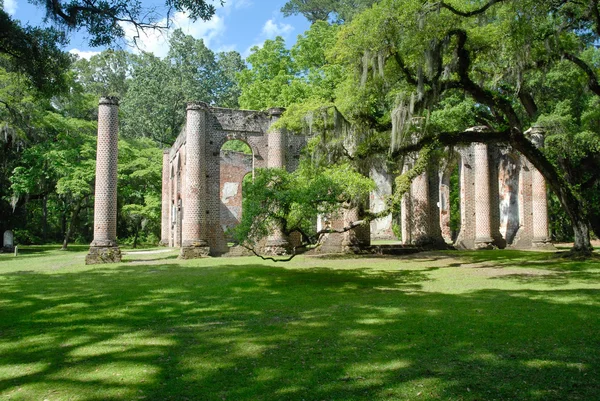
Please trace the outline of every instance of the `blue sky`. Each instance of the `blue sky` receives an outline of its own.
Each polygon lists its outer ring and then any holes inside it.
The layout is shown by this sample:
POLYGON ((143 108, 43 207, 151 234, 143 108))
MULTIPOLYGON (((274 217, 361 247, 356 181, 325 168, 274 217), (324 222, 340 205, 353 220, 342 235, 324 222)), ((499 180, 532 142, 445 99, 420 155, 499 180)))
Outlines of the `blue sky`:
MULTIPOLYGON (((237 50, 245 58, 249 53, 252 46, 261 44, 267 39, 271 39, 278 35, 284 37, 289 47, 295 42, 297 36, 309 28, 309 24, 302 16, 284 18, 280 10, 287 0, 226 0, 225 6, 221 7, 218 2, 213 0, 217 8, 217 14, 209 21, 202 21, 190 22, 184 14, 178 13, 174 17, 173 26, 182 28, 186 33, 198 38, 203 38, 208 47, 215 51, 237 50)), ((4 7, 7 12, 24 24, 39 25, 44 17, 44 11, 31 5, 25 0, 4 0, 4 7)), ((158 56, 164 56, 168 50, 168 33, 161 33, 154 31, 149 31, 138 38, 138 46, 142 49, 152 52, 158 56)), ((78 33, 72 36, 70 44, 64 49, 77 53, 84 58, 102 50, 102 48, 89 48, 84 33, 78 33)), ((120 43, 121 47, 137 53, 137 48, 127 43, 120 43)), ((132 27, 125 27, 130 43, 134 35, 132 27)))

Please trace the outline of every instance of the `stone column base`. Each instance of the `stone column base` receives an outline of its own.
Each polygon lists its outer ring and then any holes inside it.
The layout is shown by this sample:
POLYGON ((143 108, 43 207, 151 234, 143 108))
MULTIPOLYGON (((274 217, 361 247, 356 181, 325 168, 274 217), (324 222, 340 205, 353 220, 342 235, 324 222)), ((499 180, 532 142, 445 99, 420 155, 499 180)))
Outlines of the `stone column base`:
POLYGON ((476 239, 474 245, 476 250, 490 250, 496 248, 494 245, 494 240, 491 238, 483 238, 481 239, 476 239))
POLYGON ((192 259, 208 257, 210 252, 210 248, 206 241, 193 241, 188 243, 184 243, 180 250, 179 259, 192 259))
POLYGON ((86 265, 101 264, 113 263, 117 263, 121 262, 121 252, 118 246, 111 246, 107 247, 99 246, 90 246, 89 252, 86 256, 85 263, 86 265))
POLYGON ((435 249, 447 249, 448 245, 442 238, 430 237, 421 236, 415 240, 413 245, 420 248, 435 249))
POLYGON ((288 241, 284 239, 276 239, 272 240, 270 239, 266 241, 266 242, 261 252, 266 255, 279 256, 288 255, 292 254, 292 247, 288 241))
POLYGON ((158 245, 158 246, 165 247, 169 247, 169 241, 167 240, 161 240, 158 245))
POLYGON ((556 247, 550 242, 546 240, 543 240, 539 241, 533 240, 532 242, 532 246, 531 248, 535 250, 544 250, 555 251, 556 247))

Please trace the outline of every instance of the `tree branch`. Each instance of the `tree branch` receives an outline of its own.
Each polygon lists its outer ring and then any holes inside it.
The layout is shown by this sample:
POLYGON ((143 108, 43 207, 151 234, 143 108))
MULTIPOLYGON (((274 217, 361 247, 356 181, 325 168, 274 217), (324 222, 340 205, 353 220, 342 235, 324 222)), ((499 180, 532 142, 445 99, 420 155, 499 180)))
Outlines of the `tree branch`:
MULTIPOLYGON (((448 32, 449 37, 455 36, 457 39, 456 55, 458 58, 458 71, 460 87, 466 91, 478 102, 484 104, 492 109, 492 111, 500 111, 508 120, 510 126, 519 130, 521 129, 521 124, 518 116, 514 110, 510 102, 481 87, 471 80, 469 73, 471 66, 471 60, 469 51, 465 47, 467 39, 467 32, 462 29, 453 29, 448 32)), ((499 124, 505 124, 506 122, 499 114, 496 118, 499 124)))
POLYGON ((589 67, 587 63, 574 55, 569 53, 564 53, 564 58, 570 61, 576 65, 587 75, 588 79, 588 85, 589 89, 597 95, 600 96, 600 85, 597 77, 594 71, 589 67))
MULTIPOLYGON (((320 241, 323 235, 327 234, 336 233, 344 233, 353 229, 365 223, 365 220, 358 220, 351 223, 340 230, 326 229, 321 230, 316 233, 316 242, 320 241)), ((290 261, 299 254, 295 252, 297 248, 293 250, 292 254, 285 258, 277 258, 269 256, 265 256, 258 253, 254 248, 250 246, 245 244, 241 244, 244 248, 252 252, 256 256, 266 261, 281 262, 286 262, 290 261)), ((303 244, 300 248, 306 248, 307 244, 303 244)), ((304 235, 308 238, 309 238, 305 233, 304 235)))
POLYGON ((464 17, 470 17, 484 13, 486 11, 495 4, 503 2, 505 0, 491 0, 480 8, 475 10, 469 11, 461 11, 453 7, 453 6, 442 1, 439 3, 440 7, 444 8, 456 15, 464 17))

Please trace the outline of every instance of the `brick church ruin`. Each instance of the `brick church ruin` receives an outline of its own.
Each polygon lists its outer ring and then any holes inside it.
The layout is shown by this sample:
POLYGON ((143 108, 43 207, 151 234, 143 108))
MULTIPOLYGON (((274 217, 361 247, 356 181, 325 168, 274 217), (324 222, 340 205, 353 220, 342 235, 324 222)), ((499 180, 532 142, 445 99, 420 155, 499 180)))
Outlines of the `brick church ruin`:
MULTIPOLYGON (((222 255, 229 251, 227 229, 235 226, 241 217, 241 190, 243 178, 258 168, 284 168, 291 172, 297 168, 301 151, 306 143, 306 137, 271 128, 285 109, 275 108, 265 111, 234 110, 214 107, 200 102, 188 104, 185 128, 172 147, 163 151, 161 245, 180 248, 180 257, 185 258, 222 255), (241 140, 251 148, 252 155, 221 151, 223 144, 230 140, 241 140)), ((508 147, 475 143, 448 152, 445 163, 430 163, 426 172, 412 181, 410 190, 403 198, 400 224, 403 244, 427 247, 443 247, 450 243, 461 249, 503 248, 508 247, 523 249, 551 247, 549 236, 546 183, 541 174, 523 157, 508 147), (453 238, 449 225, 451 184, 450 179, 456 168, 459 177, 460 228, 453 238)), ((99 103, 94 228, 94 238, 86 259, 87 264, 118 262, 121 258, 116 236, 117 206, 117 174, 118 100, 114 98, 101 98, 99 103)), ((327 234, 320 248, 327 252, 342 252, 370 245, 370 239, 394 239, 392 215, 343 233, 327 234)), ((384 209, 387 197, 391 195, 394 178, 382 164, 374 163, 370 173, 378 187, 370 196, 370 209, 376 212, 384 209)), ((289 248, 288 239, 275 227, 263 246, 266 253, 280 253, 289 248)), ((358 220, 357 208, 340 212, 340 218, 330 218, 330 228, 338 229, 358 220)), ((543 146, 544 134, 540 128, 532 128, 528 133, 535 146, 543 146)), ((405 171, 415 160, 409 156, 405 161, 405 171)))

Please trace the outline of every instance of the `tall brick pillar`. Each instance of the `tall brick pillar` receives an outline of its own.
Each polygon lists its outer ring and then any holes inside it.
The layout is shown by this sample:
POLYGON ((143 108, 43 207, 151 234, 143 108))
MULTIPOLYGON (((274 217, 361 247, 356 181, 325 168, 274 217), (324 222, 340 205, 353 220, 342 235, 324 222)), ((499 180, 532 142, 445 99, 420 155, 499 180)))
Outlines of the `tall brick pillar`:
POLYGON ((171 202, 170 197, 170 170, 169 155, 170 149, 163 150, 162 171, 162 192, 161 203, 162 207, 161 214, 161 238, 160 245, 165 246, 169 246, 170 228, 170 206, 171 202))
POLYGON ((206 213, 207 209, 206 200, 206 160, 205 156, 206 150, 206 119, 207 105, 203 103, 189 103, 187 107, 186 136, 186 166, 185 173, 184 202, 182 206, 182 244, 179 258, 185 259, 195 258, 208 256, 210 250, 206 238, 206 213))
MULTIPOLYGON (((269 128, 269 132, 267 133, 268 145, 267 168, 274 168, 285 169, 286 163, 285 157, 286 149, 286 136, 284 130, 280 129, 273 129, 269 128)), ((263 250, 264 253, 274 255, 283 255, 291 253, 290 243, 279 226, 275 226, 271 228, 271 233, 268 237, 263 250)), ((285 109, 283 108, 269 108, 270 122, 270 127, 279 120, 285 109)))
POLYGON ((458 150, 460 155, 459 172, 460 198, 460 230, 456 239, 455 246, 460 249, 473 249, 475 246, 475 200, 474 163, 473 146, 459 147, 458 150))
MULTIPOLYGON (((409 191, 403 194, 401 202, 401 240, 402 244, 407 245, 412 244, 412 234, 413 230, 412 219, 412 203, 411 201, 410 188, 409 191)), ((411 167, 407 164, 405 164, 402 169, 402 174, 405 174, 411 167)))
MULTIPOLYGON (((553 248, 553 245, 550 243, 546 183, 543 176, 536 168, 532 166, 531 174, 532 190, 532 246, 535 248, 553 248)), ((543 148, 545 139, 544 135, 545 133, 543 129, 539 127, 533 127, 525 133, 529 134, 532 142, 537 148, 543 148)))
POLYGON ((86 264, 116 263, 121 261, 121 253, 116 240, 117 216, 117 174, 118 152, 118 99, 113 97, 102 97, 99 102, 96 172, 94 213, 94 239, 90 245, 90 249, 86 259, 86 264))
POLYGON ((411 225, 413 229, 411 234, 412 240, 412 244, 420 246, 424 245, 428 242, 429 232, 429 211, 430 207, 429 200, 429 187, 428 172, 424 172, 413 180, 410 187, 412 208, 411 225))
POLYGON ((491 214, 491 207, 490 174, 488 148, 487 144, 481 143, 474 143, 473 147, 475 181, 475 247, 480 249, 491 247, 494 241, 492 237, 491 214))
MULTIPOLYGON (((439 192, 438 188, 439 184, 438 172, 431 165, 420 175, 413 179, 410 186, 409 192, 403 196, 401 208, 402 239, 402 243, 428 247, 444 247, 445 243, 441 235, 439 219, 439 210, 438 203, 439 192)), ((403 167, 403 173, 406 173, 412 166, 408 164, 403 167)))

